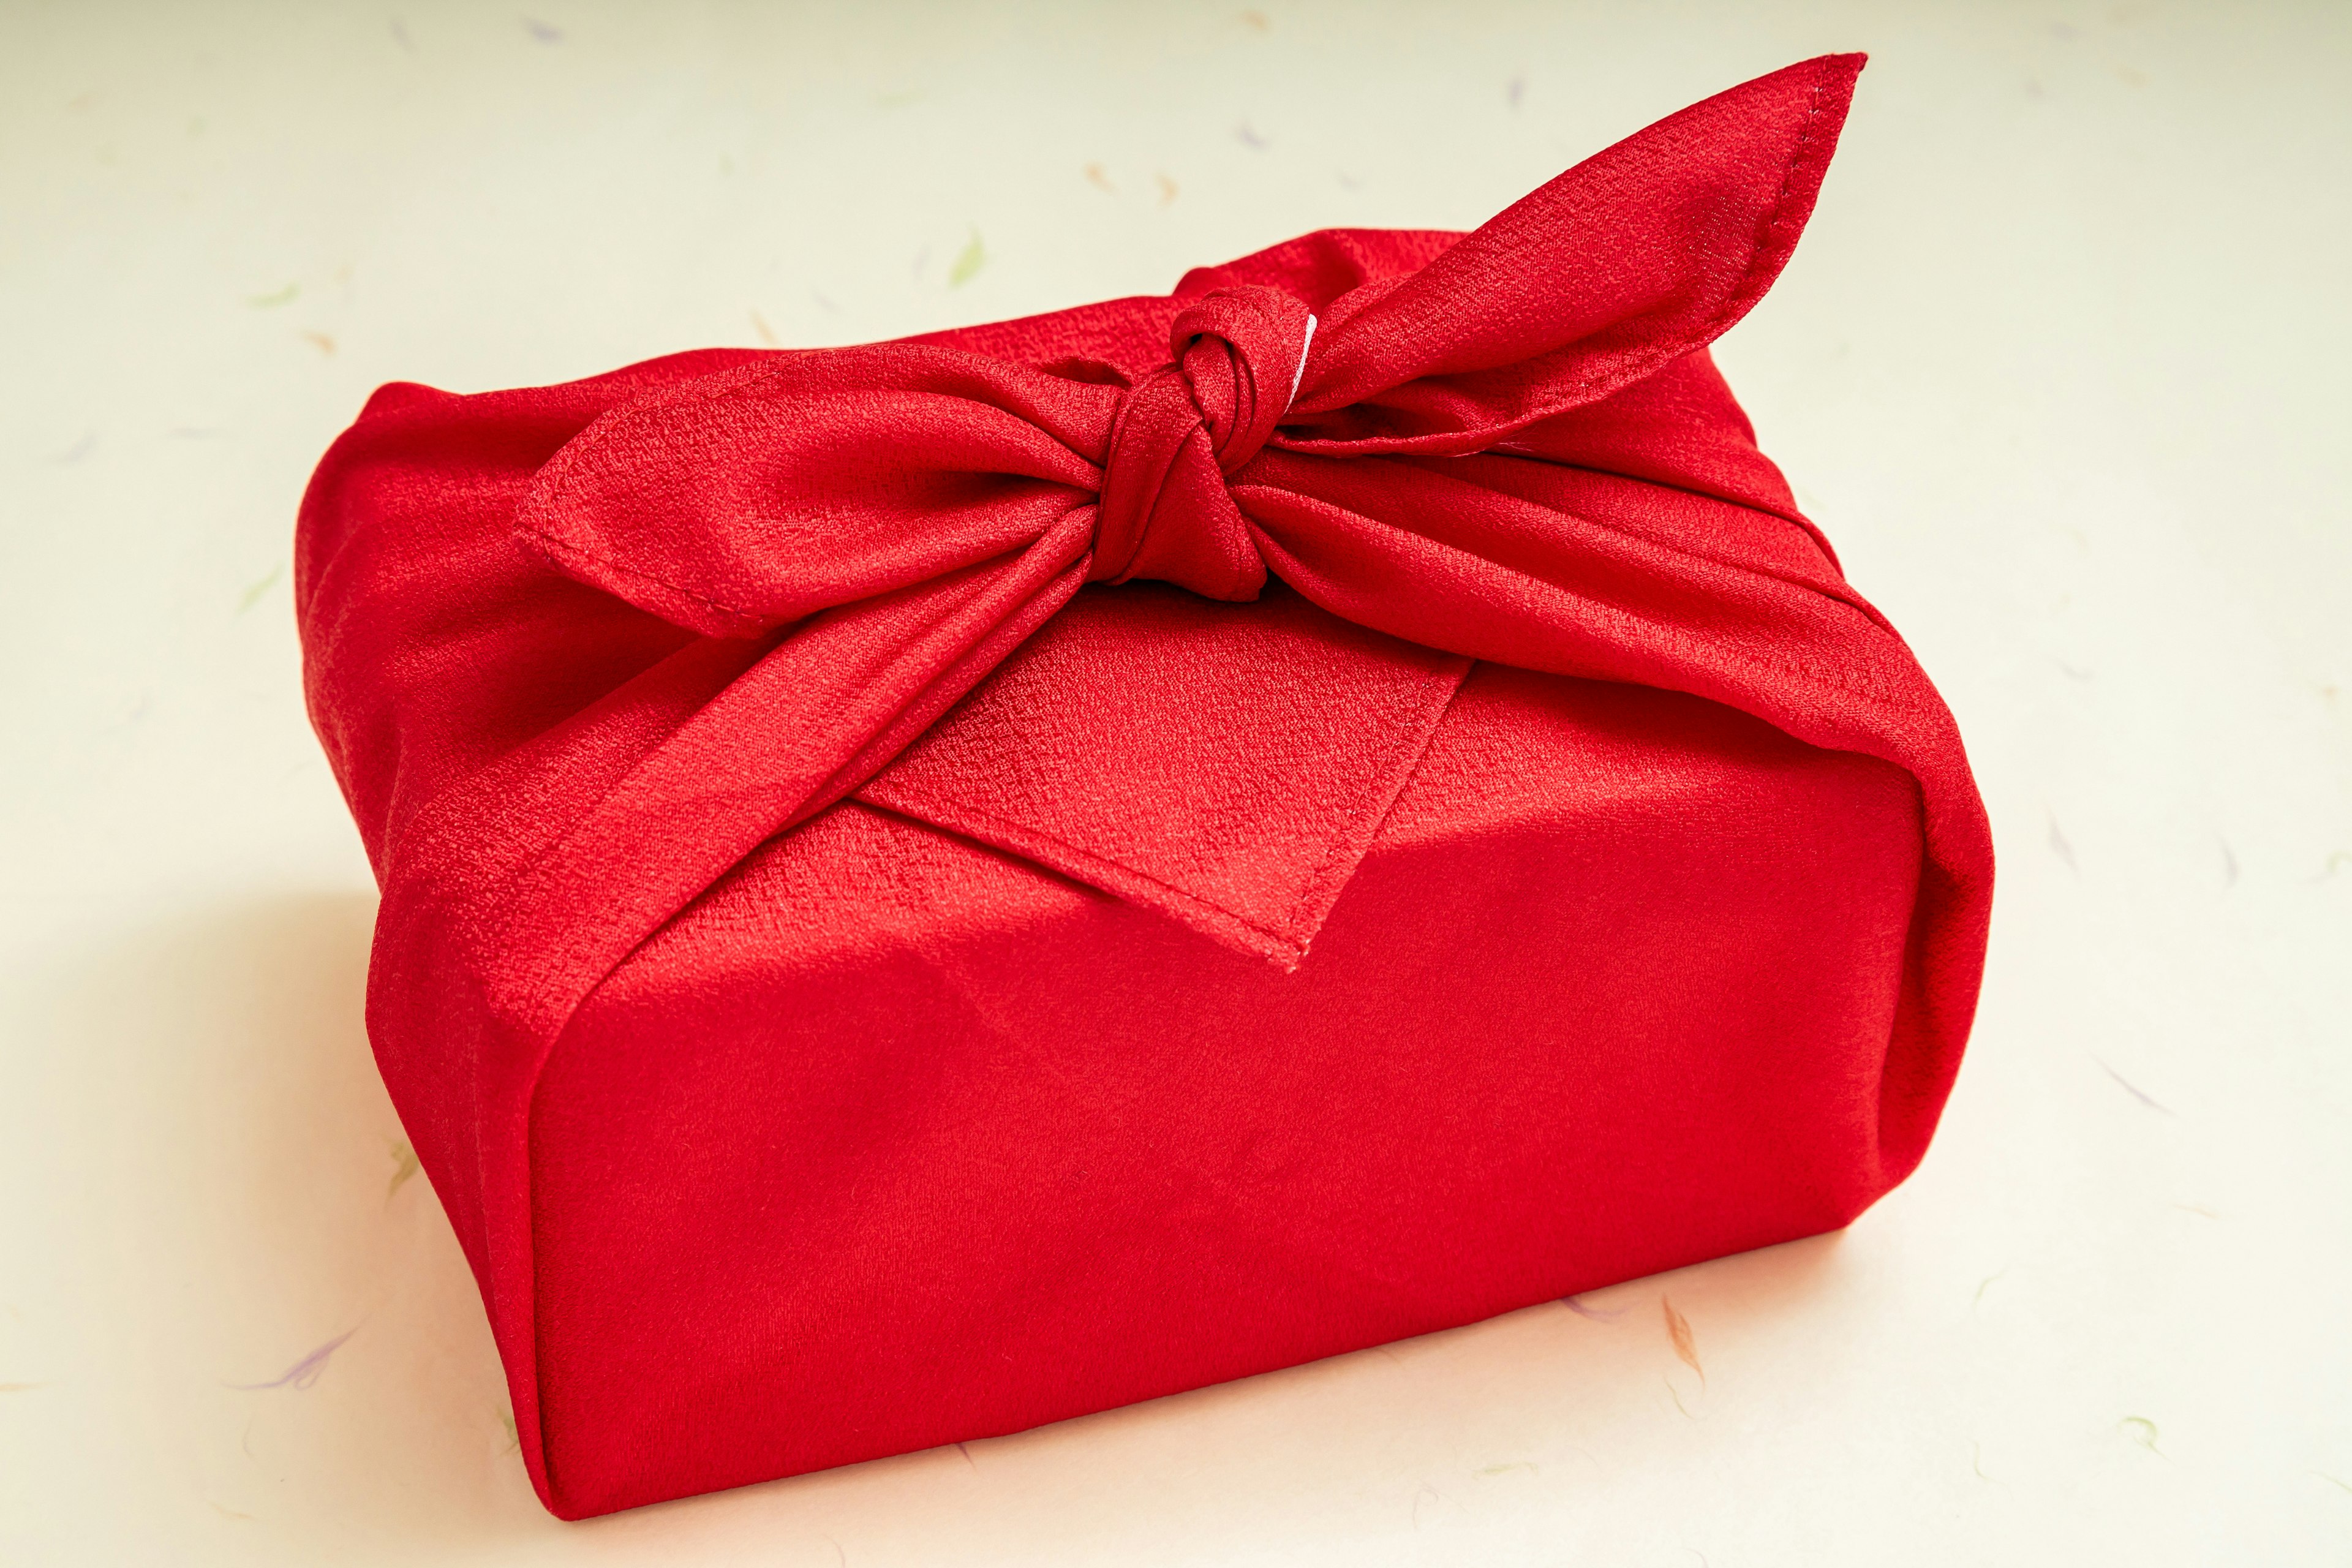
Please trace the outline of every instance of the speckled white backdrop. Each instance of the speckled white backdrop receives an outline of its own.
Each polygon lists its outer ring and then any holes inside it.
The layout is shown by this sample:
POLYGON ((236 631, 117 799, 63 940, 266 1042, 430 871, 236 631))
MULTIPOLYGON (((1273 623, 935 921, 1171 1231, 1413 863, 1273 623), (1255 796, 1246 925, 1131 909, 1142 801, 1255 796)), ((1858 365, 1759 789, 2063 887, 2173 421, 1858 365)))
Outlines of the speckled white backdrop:
POLYGON ((2352 9, 2337 4, 1153 5, 40 5, 12 0, 0 26, 0 1563, 1726 1564, 2322 1563, 2352 1552, 2352 447, 2345 257, 2352 252, 2352 9), (1705 94, 1814 52, 1874 52, 1813 227, 1777 291, 1720 351, 1759 428, 1861 584, 1909 634, 1969 736, 2004 860, 1982 1022, 1937 1147, 1916 1179, 1845 1234, 1712 1264, 1453 1333, 1053 1429, 565 1527, 540 1513, 510 1447, 503 1391, 470 1279, 374 1078, 359 1023, 372 885, 300 710, 286 571, 293 509, 310 464, 374 384, 406 377, 467 390, 561 379, 699 343, 848 342, 1170 286, 1180 271, 1324 225, 1471 226, 1595 148, 1705 94), (1688 1322, 1704 1379, 1674 1352, 1662 1297, 1688 1322))

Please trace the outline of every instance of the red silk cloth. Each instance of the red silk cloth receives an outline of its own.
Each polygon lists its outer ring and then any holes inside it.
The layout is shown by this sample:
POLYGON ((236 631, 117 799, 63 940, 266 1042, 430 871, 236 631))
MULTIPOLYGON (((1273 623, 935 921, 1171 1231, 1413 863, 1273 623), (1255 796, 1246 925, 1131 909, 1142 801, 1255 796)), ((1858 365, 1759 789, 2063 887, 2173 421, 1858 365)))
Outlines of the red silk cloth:
MULTIPOLYGON (((1846 914, 1893 955, 1859 1073, 1869 1125, 1816 1209, 1619 1245, 1570 1286, 1840 1222, 1906 1174, 1923 1153, 1969 1027, 1992 879, 1986 821, 1950 715, 1893 628, 1850 587, 1753 437, 1705 350, 1777 277, 1811 210, 1862 62, 1852 55, 1808 61, 1687 109, 1576 167, 1471 234, 1328 231, 1185 278, 1175 293, 856 349, 683 355, 571 385, 467 397, 388 386, 323 461, 303 505, 298 582, 311 709, 383 884, 369 1022, 386 1079, 477 1272, 509 1371, 524 1459, 549 1506, 570 1515, 1029 1423, 1503 1309, 1565 1287, 1498 1275, 1315 1335, 1261 1334, 1082 1380, 1036 1401, 939 1372, 838 1412, 838 1442, 741 1425, 680 1458, 614 1432, 636 1416, 554 1391, 578 1345, 625 1352, 625 1324, 597 1341, 593 1243, 568 1239, 635 1153, 615 1151, 588 1177, 547 1142, 574 1107, 665 1092, 636 1074, 690 1064, 697 1018, 743 1025, 761 945, 724 929, 594 1092, 572 1099, 563 1064, 596 1060, 613 1013, 752 882, 830 853, 866 869, 823 897, 888 903, 888 881, 841 837, 929 823, 1110 894, 1183 935, 1175 967, 1258 963, 1234 988, 1315 983, 1307 951, 1348 889, 1378 837, 1410 838, 1421 800, 1475 732, 1557 736, 1495 694, 1540 676, 1652 689, 1641 721, 1760 770, 1824 767, 1891 894, 1820 892, 1822 952, 1846 914)), ((690 1321, 709 1270, 683 1283, 610 1282, 690 1321)), ((666 1364, 663 1393, 724 1403, 730 1376, 666 1364)), ((857 1187, 854 1151, 810 1178, 857 1187)), ((778 1019, 815 994, 804 985, 759 1005, 778 1019)), ((1105 1314, 1156 1309, 1072 1288, 1105 1314)), ((1769 1131, 1725 1134, 1760 1163, 1769 1131)), ((1499 1028, 1456 1006, 1444 1027, 1499 1028)), ((1727 904, 1725 931, 1767 927, 1727 904)))

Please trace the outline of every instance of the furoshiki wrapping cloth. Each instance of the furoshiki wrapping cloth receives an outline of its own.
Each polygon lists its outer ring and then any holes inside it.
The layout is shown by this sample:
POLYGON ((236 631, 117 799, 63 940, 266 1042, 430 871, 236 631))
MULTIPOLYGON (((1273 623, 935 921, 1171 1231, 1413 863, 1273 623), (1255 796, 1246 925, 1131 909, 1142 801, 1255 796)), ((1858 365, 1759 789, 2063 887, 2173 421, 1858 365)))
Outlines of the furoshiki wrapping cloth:
POLYGON ((509 1380, 522 1455, 547 1505, 569 1517, 1023 1427, 1470 1321, 1617 1279, 1843 1225, 1916 1165, 1945 1100, 1976 1002, 1992 875, 1987 825, 1950 715, 1897 635, 1853 589, 1765 457, 1706 352, 1778 275, 1812 207, 1862 62, 1831 56, 1688 109, 1580 165, 1473 233, 1325 231, 1184 278, 1174 292, 856 349, 684 353, 569 385, 474 395, 387 385, 319 467, 301 511, 298 590, 310 709, 383 884, 368 1021, 385 1080, 478 1278, 509 1380))

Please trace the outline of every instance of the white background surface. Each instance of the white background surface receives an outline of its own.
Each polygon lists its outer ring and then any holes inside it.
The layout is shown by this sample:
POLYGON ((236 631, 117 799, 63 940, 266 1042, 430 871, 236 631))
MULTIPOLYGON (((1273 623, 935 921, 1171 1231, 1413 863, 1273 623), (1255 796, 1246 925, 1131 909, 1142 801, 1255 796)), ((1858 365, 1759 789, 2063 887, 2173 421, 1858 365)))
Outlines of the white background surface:
POLYGON ((0 1563, 2319 1563, 2352 1559, 2352 672, 2347 257, 2352 254, 2352 8, 2338 5, 1616 5, 842 7, 25 5, 0 10, 0 1563), (295 504, 310 467, 374 384, 403 377, 467 390, 569 378, 688 345, 855 342, 1170 287, 1181 271, 1328 224, 1470 226, 1590 152, 1691 100, 1811 53, 1874 52, 1814 225, 1779 289, 1720 350, 1768 448, 1947 692, 1970 742, 2004 858, 1982 1019, 1938 1143, 1916 1178, 1843 1235, 1727 1260, 1431 1339, 1043 1431, 566 1526, 539 1510, 507 1435, 505 1394, 470 1279, 373 1073, 359 1015, 373 888, 301 710, 286 571, 295 504), (1661 1295, 1689 1321, 1705 1381, 1673 1353, 1661 1295))

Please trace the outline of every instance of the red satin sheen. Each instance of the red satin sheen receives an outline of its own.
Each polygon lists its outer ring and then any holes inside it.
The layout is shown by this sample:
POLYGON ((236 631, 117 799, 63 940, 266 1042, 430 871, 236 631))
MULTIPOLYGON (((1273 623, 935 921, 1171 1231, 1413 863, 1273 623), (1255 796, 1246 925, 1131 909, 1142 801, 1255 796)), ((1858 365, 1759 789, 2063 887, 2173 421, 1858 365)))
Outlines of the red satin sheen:
POLYGON ((369 1024, 387 1083, 483 1287, 534 1484, 567 1517, 1024 1426, 1450 1324, 1651 1269, 1843 1224, 1916 1164, 1949 1086, 1976 999, 1992 874, 1988 831, 1956 731, 1925 675, 1796 509, 1705 352, 1778 276, 1812 206, 1861 60, 1827 56, 1719 95, 1589 160, 1472 234, 1328 232, 1186 277, 1175 292, 855 350, 684 354, 570 385, 466 397, 387 386, 323 461, 304 502, 297 568, 310 708, 383 883, 369 1024))

